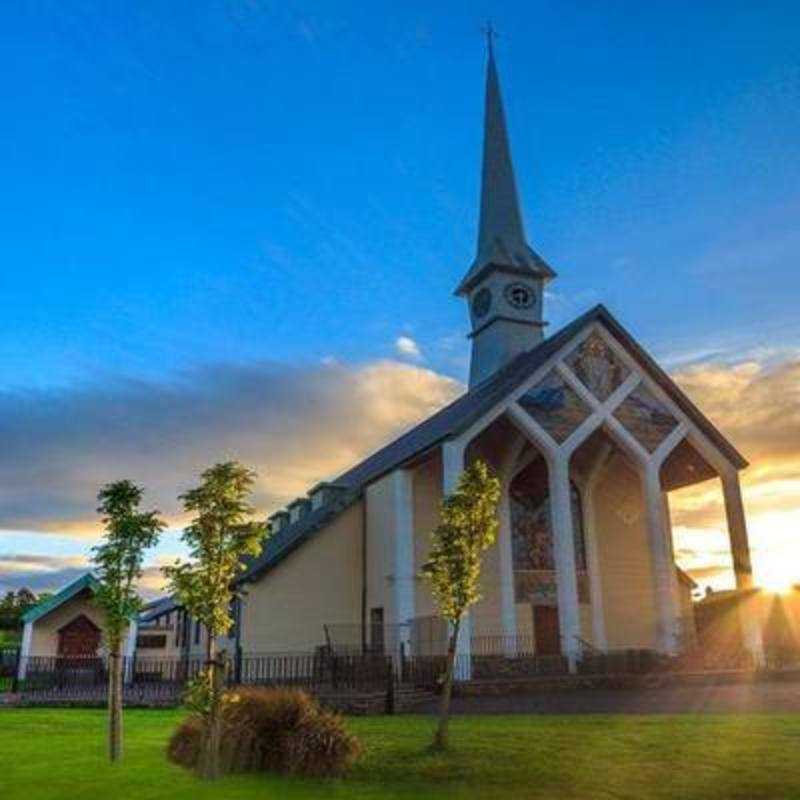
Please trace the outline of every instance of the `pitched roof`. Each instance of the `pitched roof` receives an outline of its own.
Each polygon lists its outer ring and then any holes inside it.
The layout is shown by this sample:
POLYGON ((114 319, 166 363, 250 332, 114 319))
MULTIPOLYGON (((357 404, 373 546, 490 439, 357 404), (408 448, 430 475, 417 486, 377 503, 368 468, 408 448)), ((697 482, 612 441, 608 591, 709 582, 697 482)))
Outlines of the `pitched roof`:
POLYGON ((140 612, 138 620, 141 623, 146 623, 163 614, 180 607, 174 595, 159 598, 145 605, 140 612))
POLYGON ((747 467, 747 462, 624 328, 603 305, 597 305, 530 350, 519 355, 504 367, 439 411, 338 477, 334 482, 346 489, 340 496, 284 527, 268 540, 262 555, 251 561, 236 583, 253 580, 284 557, 359 498, 365 487, 382 476, 466 430, 488 412, 590 323, 599 322, 617 339, 633 359, 703 432, 736 468, 747 467))
POLYGON ((99 586, 99 582, 91 572, 87 573, 77 579, 63 588, 59 592, 40 602, 26 611, 22 616, 23 623, 32 623, 64 603, 68 601, 85 589, 95 592, 99 586))

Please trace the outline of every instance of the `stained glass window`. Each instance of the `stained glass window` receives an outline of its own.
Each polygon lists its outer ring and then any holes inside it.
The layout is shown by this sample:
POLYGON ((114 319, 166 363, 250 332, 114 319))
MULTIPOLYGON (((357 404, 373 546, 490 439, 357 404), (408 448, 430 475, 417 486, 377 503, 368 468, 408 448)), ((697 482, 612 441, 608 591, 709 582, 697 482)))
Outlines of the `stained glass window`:
POLYGON ((614 415, 647 451, 653 452, 677 425, 677 421, 672 415, 664 404, 656 398, 643 386, 639 386, 629 394, 616 411, 614 415))
POLYGON ((557 372, 552 371, 542 381, 520 398, 519 403, 552 437, 558 443, 562 443, 592 412, 572 388, 568 386, 564 380, 557 372))
POLYGON ((611 348, 599 334, 593 333, 567 357, 566 362, 585 386, 593 393, 598 400, 605 401, 623 383, 630 373, 629 369, 615 354, 611 348))
MULTIPOLYGON (((540 459, 519 474, 510 487, 512 534, 512 546, 516 601, 555 605, 557 601, 557 581, 555 567, 546 466, 540 459)), ((582 507, 578 490, 571 485, 572 510, 575 550, 576 571, 578 578, 580 602, 588 602, 588 585, 584 579, 586 572, 586 554, 582 507)))

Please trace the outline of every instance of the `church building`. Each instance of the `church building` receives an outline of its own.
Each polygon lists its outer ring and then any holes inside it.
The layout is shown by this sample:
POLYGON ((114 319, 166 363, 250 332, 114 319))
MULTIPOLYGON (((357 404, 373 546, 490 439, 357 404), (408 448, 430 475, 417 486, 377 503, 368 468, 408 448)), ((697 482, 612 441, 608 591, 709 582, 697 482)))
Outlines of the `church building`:
MULTIPOLYGON (((252 561, 240 578, 239 641, 244 652, 308 652, 324 644, 392 652, 395 648, 421 655, 443 652, 446 630, 419 569, 425 561, 442 497, 453 490, 465 465, 479 457, 492 467, 502 482, 498 542, 485 554, 481 600, 470 611, 457 644, 466 675, 476 654, 564 656, 572 669, 587 653, 636 649, 677 655, 694 641, 691 581, 675 565, 668 498, 671 491, 715 477, 721 482, 737 590, 746 594, 752 583, 750 555, 738 474, 748 463, 603 305, 596 306, 556 332, 547 334, 545 290, 557 273, 530 245, 524 227, 495 59, 490 43, 486 78, 481 197, 476 256, 455 288, 469 313, 471 354, 468 391, 449 405, 329 482, 321 483, 270 518, 271 536, 261 556, 252 561)), ((742 641, 757 664, 762 657, 759 625, 742 617, 742 641)))

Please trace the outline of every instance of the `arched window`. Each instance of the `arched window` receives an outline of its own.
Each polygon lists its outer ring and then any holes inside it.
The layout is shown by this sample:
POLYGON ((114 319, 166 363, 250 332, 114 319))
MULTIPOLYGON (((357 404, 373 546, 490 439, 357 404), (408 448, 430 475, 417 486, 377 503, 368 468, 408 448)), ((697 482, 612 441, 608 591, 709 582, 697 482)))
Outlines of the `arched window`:
MULTIPOLYGON (((517 602, 549 602, 554 604, 556 600, 556 582, 547 470, 543 459, 538 458, 516 476, 510 485, 510 502, 512 533, 513 566, 515 574, 515 591, 517 602)), ((578 489, 571 483, 572 514, 574 533, 576 570, 579 580, 579 593, 583 594, 580 577, 586 572, 586 558, 582 503, 578 489)))

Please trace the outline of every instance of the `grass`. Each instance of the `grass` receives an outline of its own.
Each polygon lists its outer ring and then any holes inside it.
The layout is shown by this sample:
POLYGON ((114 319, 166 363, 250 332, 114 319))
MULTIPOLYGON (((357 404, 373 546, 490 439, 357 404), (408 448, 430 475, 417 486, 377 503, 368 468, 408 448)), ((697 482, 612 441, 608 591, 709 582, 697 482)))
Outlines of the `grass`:
POLYGON ((365 756, 348 778, 332 781, 314 781, 255 775, 230 777, 209 785, 165 762, 164 744, 182 712, 138 710, 126 711, 126 752, 123 764, 111 767, 104 759, 104 714, 97 710, 0 709, 0 757, 3 800, 64 800, 85 797, 144 800, 205 800, 353 798, 564 798, 617 798, 743 800, 766 798, 800 798, 800 767, 796 761, 800 740, 800 716, 763 715, 677 716, 507 716, 457 717, 452 724, 453 750, 446 755, 434 755, 427 751, 434 719, 418 716, 355 718, 349 724, 365 743, 365 756))

